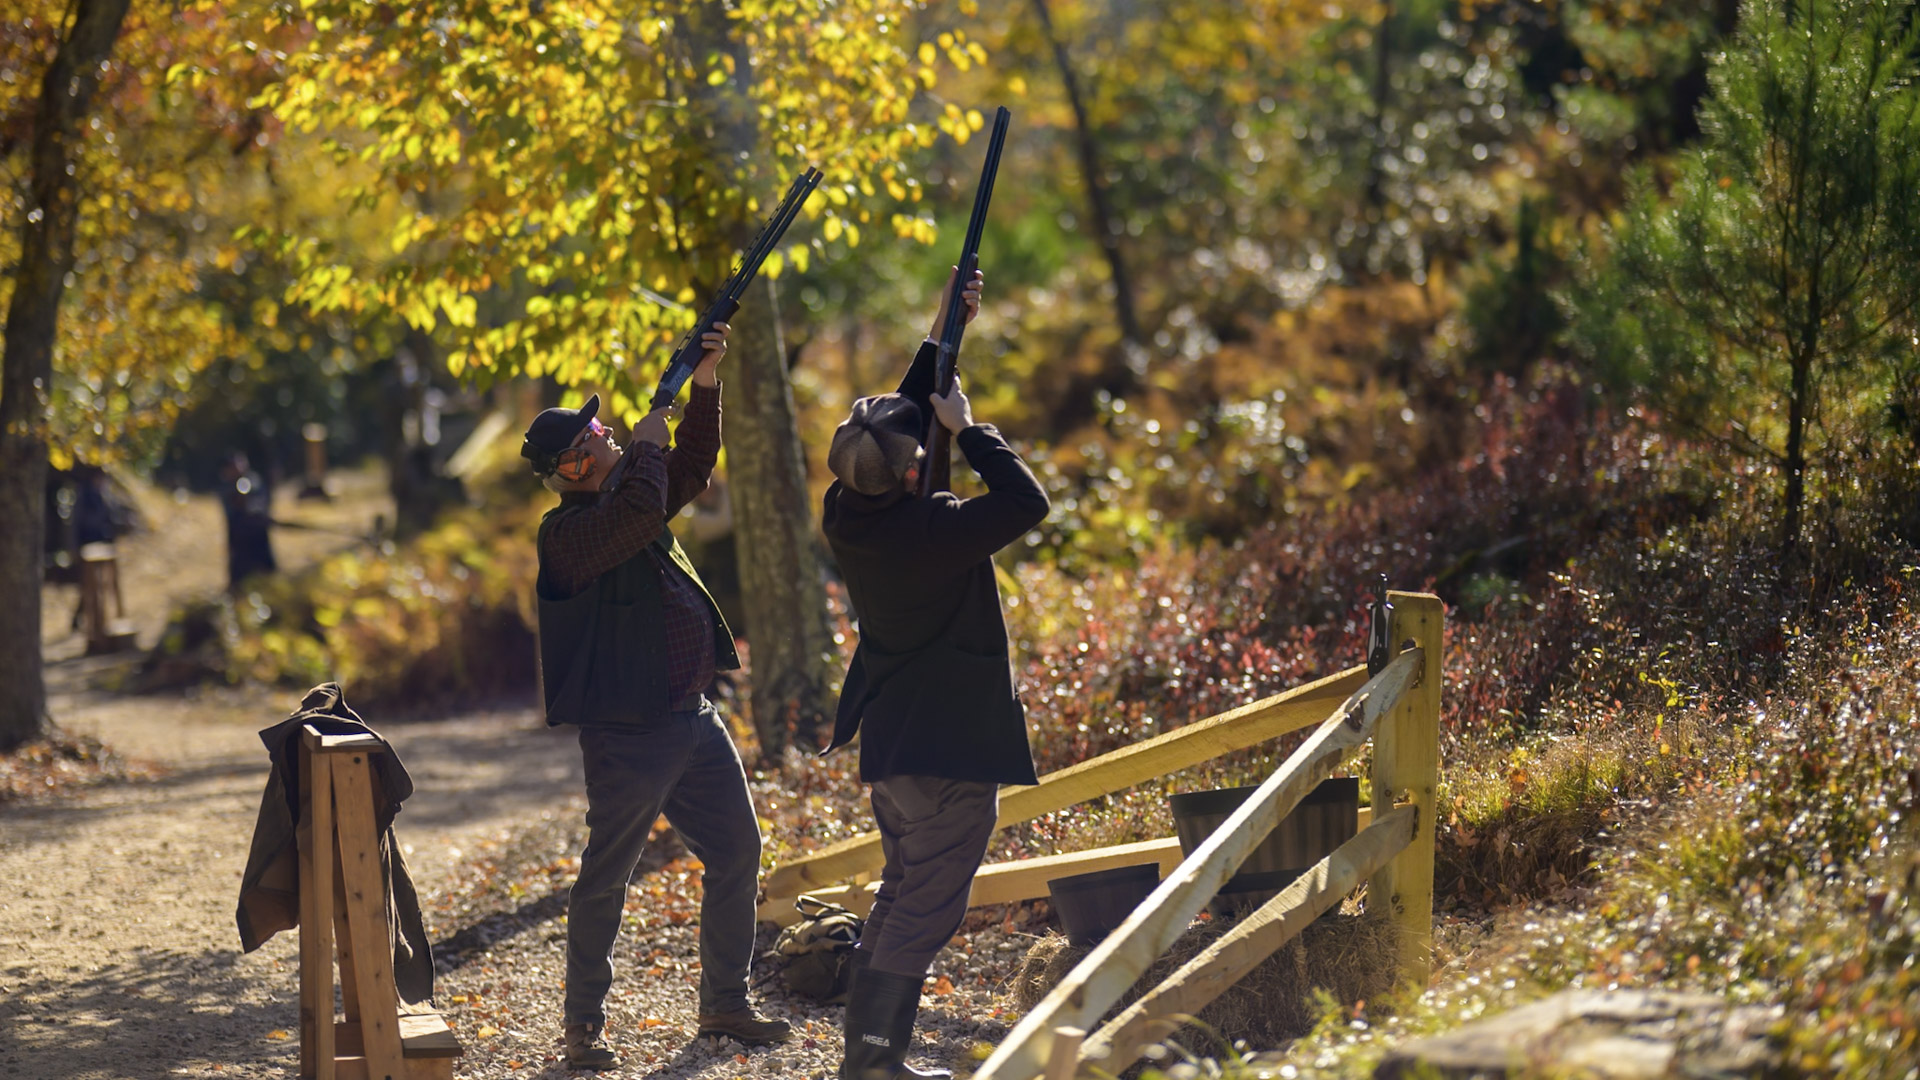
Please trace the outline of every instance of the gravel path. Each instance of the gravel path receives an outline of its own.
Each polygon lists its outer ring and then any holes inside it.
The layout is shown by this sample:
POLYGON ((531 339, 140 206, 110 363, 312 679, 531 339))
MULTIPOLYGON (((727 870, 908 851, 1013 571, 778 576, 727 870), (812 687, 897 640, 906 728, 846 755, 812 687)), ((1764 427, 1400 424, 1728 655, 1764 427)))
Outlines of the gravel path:
MULTIPOLYGON (((256 734, 292 705, 256 691, 171 699, 111 698, 68 704, 63 724, 169 769, 162 781, 97 788, 55 803, 0 808, 0 952, 0 1076, 25 1080, 286 1076, 296 1067, 297 934, 279 934, 254 954, 241 955, 232 912, 267 766, 256 734)), ((418 785, 395 825, 422 893, 440 967, 436 997, 468 1047, 455 1072, 466 1078, 563 1076, 558 1040, 565 898, 582 837, 579 765, 575 742, 523 711, 382 726, 418 785)), ((764 1008, 792 1020, 801 1034, 787 1046, 750 1051, 693 1037, 698 868, 668 833, 661 838, 633 889, 609 1013, 609 1034, 625 1061, 611 1076, 727 1080, 750 1075, 831 1077, 840 1057, 840 1011, 788 997, 770 967, 759 971, 764 1008)), ((965 1067, 975 1046, 1004 1036, 1007 980, 1031 939, 990 919, 960 936, 935 964, 919 1039, 921 1058, 965 1067)))
MULTIPOLYGON (((70 624, 72 589, 48 587, 44 622, 51 710, 60 725, 162 769, 161 780, 92 788, 54 801, 0 807, 0 1080, 157 1080, 164 1077, 287 1077, 297 1070, 297 933, 282 933, 254 953, 241 955, 233 911, 268 764, 256 732, 288 715, 299 693, 231 689, 155 698, 106 693, 126 671, 126 657, 88 658, 70 624)), ((393 745, 417 784, 395 825, 422 896, 439 971, 435 997, 467 1047, 455 1075, 469 1079, 567 1076, 558 1058, 565 905, 584 835, 579 754, 571 734, 547 730, 529 709, 432 720, 368 716, 393 745)), ((732 1080, 747 1076, 832 1077, 840 1059, 840 1011, 789 998, 770 967, 756 973, 765 1011, 792 1019, 800 1035, 783 1047, 750 1051, 693 1038, 699 868, 665 829, 633 886, 609 1006, 609 1034, 624 1063, 606 1076, 732 1080)), ((1002 912, 980 913, 935 963, 914 1058, 966 1068, 976 1045, 1005 1035, 1008 982, 1031 939, 1002 912)), ((121 579, 142 646, 152 646, 173 603, 222 585, 218 505, 205 496, 173 496, 137 491, 149 529, 122 544, 121 579)), ((348 473, 336 503, 276 505, 276 513, 358 533, 382 504, 377 478, 348 473)), ((343 545, 336 535, 276 534, 283 567, 293 569, 343 545)), ((762 779, 755 798, 790 805, 795 799, 762 779)))
MULTIPOLYGON (((96 788, 57 802, 0 809, 0 947, 0 1076, 39 1080, 181 1076, 281 1075, 297 1061, 297 1043, 286 1036, 296 1023, 297 934, 281 934, 253 954, 241 955, 233 911, 266 773, 266 756, 256 734, 292 707, 262 694, 222 693, 191 699, 118 699, 68 707, 62 723, 169 769, 161 781, 96 788)), ((435 890, 473 853, 499 844, 527 824, 568 811, 566 792, 578 784, 577 749, 519 712, 389 726, 384 729, 421 787, 403 810, 400 827, 423 890, 435 890)))

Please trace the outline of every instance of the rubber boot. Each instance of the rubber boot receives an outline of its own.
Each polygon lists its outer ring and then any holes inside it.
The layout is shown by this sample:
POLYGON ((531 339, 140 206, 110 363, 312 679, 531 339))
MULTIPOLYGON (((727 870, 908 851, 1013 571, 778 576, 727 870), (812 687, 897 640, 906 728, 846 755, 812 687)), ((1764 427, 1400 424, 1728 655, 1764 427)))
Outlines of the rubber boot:
POLYGON ((951 1080, 952 1073, 944 1070, 918 1070, 905 1064, 921 993, 922 978, 879 971, 863 964, 855 969, 845 1014, 845 1051, 839 1080, 951 1080))

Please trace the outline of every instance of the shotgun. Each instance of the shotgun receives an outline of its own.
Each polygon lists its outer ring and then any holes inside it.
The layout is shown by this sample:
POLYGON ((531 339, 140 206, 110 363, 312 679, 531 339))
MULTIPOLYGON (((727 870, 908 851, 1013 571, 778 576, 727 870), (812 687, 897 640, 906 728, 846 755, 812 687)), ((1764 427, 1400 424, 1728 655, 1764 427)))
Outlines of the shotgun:
MULTIPOLYGON (((939 338, 934 377, 934 391, 943 397, 951 392, 957 368, 957 360, 967 320, 967 311, 961 295, 978 268, 978 251, 1010 118, 1010 111, 1002 105, 996 112, 974 204, 939 338)), ((926 431, 921 442, 927 453, 927 461, 921 477, 920 494, 924 496, 950 488, 951 456, 951 435, 929 409, 926 431)))
POLYGON ((655 410, 672 405, 703 355, 700 337, 716 323, 728 321, 739 309, 741 297, 821 179, 823 174, 809 165, 791 184, 784 198, 742 255, 732 274, 722 286, 710 305, 676 346, 650 402, 650 408, 655 410))

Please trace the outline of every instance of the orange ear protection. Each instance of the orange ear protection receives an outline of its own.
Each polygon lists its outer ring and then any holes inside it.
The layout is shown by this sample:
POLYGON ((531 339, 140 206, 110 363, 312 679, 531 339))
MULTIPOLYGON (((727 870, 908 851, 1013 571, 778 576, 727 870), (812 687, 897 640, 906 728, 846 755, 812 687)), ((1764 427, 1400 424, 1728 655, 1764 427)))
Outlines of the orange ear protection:
POLYGON ((585 480, 592 473, 594 466, 592 455, 584 448, 573 447, 563 451, 556 457, 553 473, 561 479, 568 482, 579 482, 585 480))
MULTIPOLYGON (((591 452, 583 446, 572 446, 560 452, 554 459, 553 473, 565 482, 575 483, 585 480, 594 472, 595 464, 591 452)), ((587 429, 594 438, 605 438, 608 429, 596 419, 589 419, 587 429)))

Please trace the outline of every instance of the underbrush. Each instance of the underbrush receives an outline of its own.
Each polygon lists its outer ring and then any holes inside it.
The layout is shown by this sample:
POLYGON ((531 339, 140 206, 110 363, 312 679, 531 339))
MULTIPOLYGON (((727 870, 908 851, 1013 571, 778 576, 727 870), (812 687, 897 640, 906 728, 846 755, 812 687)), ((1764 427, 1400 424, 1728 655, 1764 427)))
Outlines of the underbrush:
POLYGON ((354 707, 373 718, 384 710, 448 709, 465 705, 529 699, 535 683, 532 589, 537 567, 533 543, 540 508, 530 501, 502 510, 458 510, 403 546, 388 542, 375 553, 357 549, 337 554, 298 574, 256 579, 244 597, 200 602, 178 613, 147 663, 143 681, 148 688, 202 679, 303 687, 326 681, 340 681, 354 707))
POLYGON ((1776 693, 1717 721, 1710 752, 1693 754, 1697 777, 1680 799, 1613 837, 1580 904, 1515 906, 1502 912, 1487 937, 1470 945, 1421 998, 1330 1010, 1315 1034, 1290 1048, 1279 1076, 1312 1070, 1360 1076, 1401 1041, 1568 988, 1650 986, 1721 994, 1731 1002, 1779 1005, 1782 1016, 1770 1033, 1790 1074, 1913 1077, 1920 1059, 1920 821, 1920 620, 1904 611, 1888 620, 1856 624, 1837 634, 1834 653, 1799 665, 1776 693))
MULTIPOLYGON (((1438 900, 1445 909, 1482 910, 1590 886, 1597 854, 1621 828, 1648 817, 1704 779, 1704 762, 1747 702, 1779 695, 1791 676, 1833 656, 1844 628, 1884 620, 1899 607, 1912 551, 1886 523, 1910 477, 1862 472, 1819 492, 1820 517, 1794 566, 1783 566, 1774 525, 1776 478, 1663 438, 1654 417, 1589 411, 1576 388, 1549 372, 1530 384, 1498 383, 1477 410, 1466 456, 1368 500, 1307 510, 1230 545, 1157 546, 1126 567, 1081 574, 1029 563, 1002 577, 1037 760, 1044 773, 1360 663, 1372 585, 1383 572, 1396 588, 1436 590, 1449 605, 1442 710, 1443 816, 1437 843, 1438 900)), ((1020 857, 1170 835, 1167 793, 1262 781, 1298 742, 1295 735, 1005 831, 995 842, 995 858, 1020 857)))

